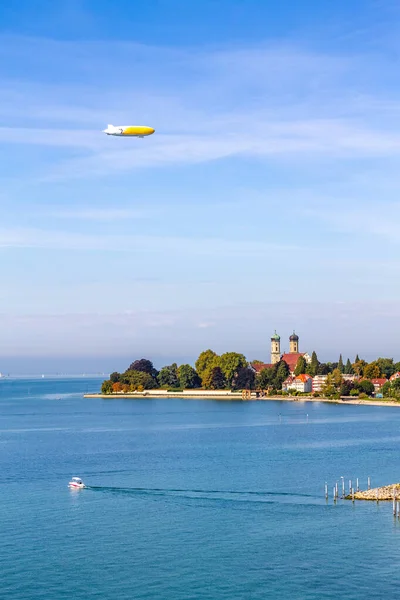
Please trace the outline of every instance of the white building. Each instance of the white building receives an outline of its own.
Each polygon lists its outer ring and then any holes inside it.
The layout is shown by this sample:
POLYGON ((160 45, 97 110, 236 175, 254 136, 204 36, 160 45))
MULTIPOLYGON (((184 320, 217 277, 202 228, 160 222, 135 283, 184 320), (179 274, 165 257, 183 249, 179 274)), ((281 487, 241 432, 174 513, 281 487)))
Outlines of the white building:
POLYGON ((299 392, 304 393, 310 393, 312 390, 312 383, 313 381, 311 376, 307 374, 301 374, 295 377, 294 376, 292 383, 288 386, 287 390, 293 389, 299 392))
POLYGON ((315 375, 312 381, 312 391, 315 392, 321 392, 323 388, 323 387, 326 383, 327 377, 327 375, 315 375))

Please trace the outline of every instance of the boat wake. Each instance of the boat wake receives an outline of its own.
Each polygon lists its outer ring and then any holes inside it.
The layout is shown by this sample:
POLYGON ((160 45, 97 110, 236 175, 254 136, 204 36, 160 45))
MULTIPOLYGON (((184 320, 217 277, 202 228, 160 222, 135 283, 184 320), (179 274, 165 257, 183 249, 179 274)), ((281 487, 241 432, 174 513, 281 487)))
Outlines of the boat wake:
POLYGON ((287 502, 306 503, 315 502, 316 498, 314 495, 297 493, 283 492, 259 491, 220 490, 200 489, 159 488, 130 487, 132 488, 104 486, 87 486, 87 489, 97 492, 101 492, 121 495, 142 496, 165 496, 173 498, 179 498, 205 500, 211 500, 260 503, 269 504, 279 502, 287 502))

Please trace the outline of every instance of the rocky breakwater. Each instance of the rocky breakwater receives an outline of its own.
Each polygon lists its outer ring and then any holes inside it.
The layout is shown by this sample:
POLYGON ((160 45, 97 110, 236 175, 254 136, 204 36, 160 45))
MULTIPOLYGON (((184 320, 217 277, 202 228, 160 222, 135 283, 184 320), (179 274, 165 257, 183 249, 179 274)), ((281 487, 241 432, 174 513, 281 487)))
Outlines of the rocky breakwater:
POLYGON ((353 498, 356 500, 377 501, 386 501, 393 500, 395 496, 396 500, 400 500, 400 483, 397 483, 386 486, 384 486, 363 491, 354 492, 354 496, 351 494, 346 495, 344 499, 352 500, 353 498))

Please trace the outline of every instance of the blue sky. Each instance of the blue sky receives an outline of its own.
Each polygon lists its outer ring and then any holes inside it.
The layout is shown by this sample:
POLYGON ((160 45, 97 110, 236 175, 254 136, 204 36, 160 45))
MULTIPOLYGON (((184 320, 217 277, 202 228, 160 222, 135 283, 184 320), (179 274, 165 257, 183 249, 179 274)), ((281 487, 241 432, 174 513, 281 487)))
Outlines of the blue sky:
POLYGON ((276 328, 285 341, 295 327, 300 336, 300 351, 315 350, 324 361, 358 353, 368 359, 384 354, 400 359, 397 340, 400 333, 399 234, 400 85, 398 79, 400 6, 392 0, 277 2, 262 0, 157 0, 71 0, 62 2, 21 0, 0 5, 0 160, 1 190, 0 257, 3 281, 0 291, 0 371, 57 369, 106 370, 125 367, 130 359, 147 355, 158 365, 174 360, 193 360, 202 349, 243 351, 248 358, 269 359, 269 336, 276 328), (100 133, 108 123, 151 125, 157 133, 144 140, 111 138, 100 133))

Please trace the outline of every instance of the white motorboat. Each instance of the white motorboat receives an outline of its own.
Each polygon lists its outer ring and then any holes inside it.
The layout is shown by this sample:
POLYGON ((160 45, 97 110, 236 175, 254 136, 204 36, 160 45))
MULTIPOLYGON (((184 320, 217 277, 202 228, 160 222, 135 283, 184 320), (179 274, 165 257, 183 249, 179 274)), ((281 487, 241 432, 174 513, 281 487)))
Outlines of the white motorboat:
POLYGON ((81 489, 86 487, 83 482, 81 478, 77 477, 72 477, 71 481, 68 484, 69 487, 75 489, 81 489))

